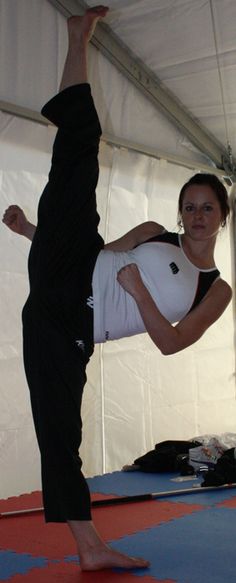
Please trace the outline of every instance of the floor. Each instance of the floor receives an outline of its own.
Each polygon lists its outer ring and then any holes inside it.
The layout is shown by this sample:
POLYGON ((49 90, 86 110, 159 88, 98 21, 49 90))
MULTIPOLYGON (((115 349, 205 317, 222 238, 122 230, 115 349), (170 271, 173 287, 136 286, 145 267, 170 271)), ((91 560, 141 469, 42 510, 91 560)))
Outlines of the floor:
POLYGON ((155 493, 154 499, 150 500, 98 507, 93 507, 93 516, 96 526, 106 541, 117 550, 150 560, 151 565, 149 569, 128 571, 117 570, 86 573, 80 571, 73 540, 66 525, 61 524, 45 524, 43 518, 41 492, 36 492, 0 501, 0 580, 12 583, 139 583, 227 583, 236 583, 236 554, 235 550, 236 530, 236 487, 208 490, 197 487, 199 483, 195 480, 180 482, 177 474, 153 474, 114 472, 103 476, 97 476, 88 480, 93 500, 155 493), (190 488, 193 492, 189 493, 182 491, 190 488), (24 509, 36 510, 24 513, 24 509))

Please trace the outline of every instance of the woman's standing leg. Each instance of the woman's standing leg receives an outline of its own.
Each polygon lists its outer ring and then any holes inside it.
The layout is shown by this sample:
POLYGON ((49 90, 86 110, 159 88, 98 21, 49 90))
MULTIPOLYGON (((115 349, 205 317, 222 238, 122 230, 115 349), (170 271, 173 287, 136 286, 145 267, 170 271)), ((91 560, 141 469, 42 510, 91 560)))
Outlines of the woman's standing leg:
MULTIPOLYGON (((121 554, 108 547, 101 539, 96 530, 91 520, 69 520, 68 524, 73 534, 76 541, 81 568, 84 570, 97 570, 106 568, 117 567, 127 568, 148 567, 148 562, 142 559, 134 558, 121 554)), ((98 6, 87 11, 83 17, 73 17, 69 19, 68 24, 69 47, 61 84, 62 90, 72 85, 79 84, 87 82, 87 47, 98 19, 105 16, 108 9, 102 6, 98 6)))

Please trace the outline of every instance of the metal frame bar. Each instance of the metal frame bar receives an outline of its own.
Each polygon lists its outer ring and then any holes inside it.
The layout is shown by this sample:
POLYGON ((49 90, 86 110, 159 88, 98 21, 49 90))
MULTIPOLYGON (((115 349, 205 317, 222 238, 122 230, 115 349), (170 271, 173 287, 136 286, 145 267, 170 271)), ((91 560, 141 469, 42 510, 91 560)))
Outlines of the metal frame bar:
MULTIPOLYGON (((218 168, 225 169, 227 174, 230 174, 235 181, 236 177, 235 163, 231 159, 226 149, 200 122, 195 119, 192 115, 176 97, 169 91, 152 71, 139 59, 128 48, 106 24, 102 23, 98 23, 91 41, 92 44, 102 52, 109 61, 113 64, 154 104, 157 109, 162 111, 171 122, 202 152, 211 159, 218 168)), ((65 16, 81 13, 88 5, 82 0, 48 0, 52 5, 65 16)))
POLYGON ((45 117, 44 117, 38 112, 25 107, 20 106, 16 104, 1 100, 0 101, 0 110, 4 113, 18 117, 44 125, 52 125, 47 121, 45 117))
MULTIPOLYGON (((171 155, 171 154, 122 138, 117 137, 103 132, 101 140, 110 145, 117 147, 124 148, 158 159, 164 159, 170 163, 196 170, 208 172, 213 172, 220 177, 225 179, 228 185, 232 186, 232 180, 224 170, 205 164, 196 162, 180 156, 171 155)), ((51 126, 52 124, 38 112, 6 101, 0 100, 0 111, 11 115, 47 126, 51 126)))

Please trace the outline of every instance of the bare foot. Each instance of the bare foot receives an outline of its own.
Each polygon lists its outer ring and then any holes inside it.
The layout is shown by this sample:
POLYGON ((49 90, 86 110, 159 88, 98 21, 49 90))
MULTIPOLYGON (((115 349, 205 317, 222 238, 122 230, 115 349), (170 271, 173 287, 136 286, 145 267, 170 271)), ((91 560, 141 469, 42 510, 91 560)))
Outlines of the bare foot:
POLYGON ((130 557, 126 555, 120 553, 104 545, 103 547, 96 550, 94 548, 91 553, 89 552, 84 554, 82 559, 80 561, 81 570, 86 571, 92 571, 115 568, 131 569, 140 568, 146 568, 150 566, 149 562, 145 560, 140 558, 130 557))
POLYGON ((100 5, 91 8, 87 10, 83 16, 73 16, 68 19, 68 29, 69 35, 77 38, 77 40, 82 40, 88 42, 92 36, 98 20, 105 17, 109 9, 110 8, 100 5))
POLYGON ((68 525, 76 541, 78 554, 80 561, 80 566, 82 571, 92 571, 116 568, 130 569, 141 568, 146 568, 149 566, 149 562, 140 558, 130 557, 115 550, 110 547, 103 541, 96 528, 92 520, 75 520, 71 521, 68 521, 68 525))

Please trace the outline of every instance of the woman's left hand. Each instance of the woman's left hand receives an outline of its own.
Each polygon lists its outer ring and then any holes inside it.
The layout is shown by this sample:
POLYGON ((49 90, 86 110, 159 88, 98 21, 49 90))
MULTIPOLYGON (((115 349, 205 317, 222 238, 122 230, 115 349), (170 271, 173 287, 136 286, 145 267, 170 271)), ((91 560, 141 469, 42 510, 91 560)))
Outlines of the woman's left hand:
POLYGON ((132 263, 127 265, 120 270, 117 275, 117 279, 122 288, 130 294, 135 297, 136 293, 137 293, 138 289, 144 286, 139 270, 136 264, 132 263))

